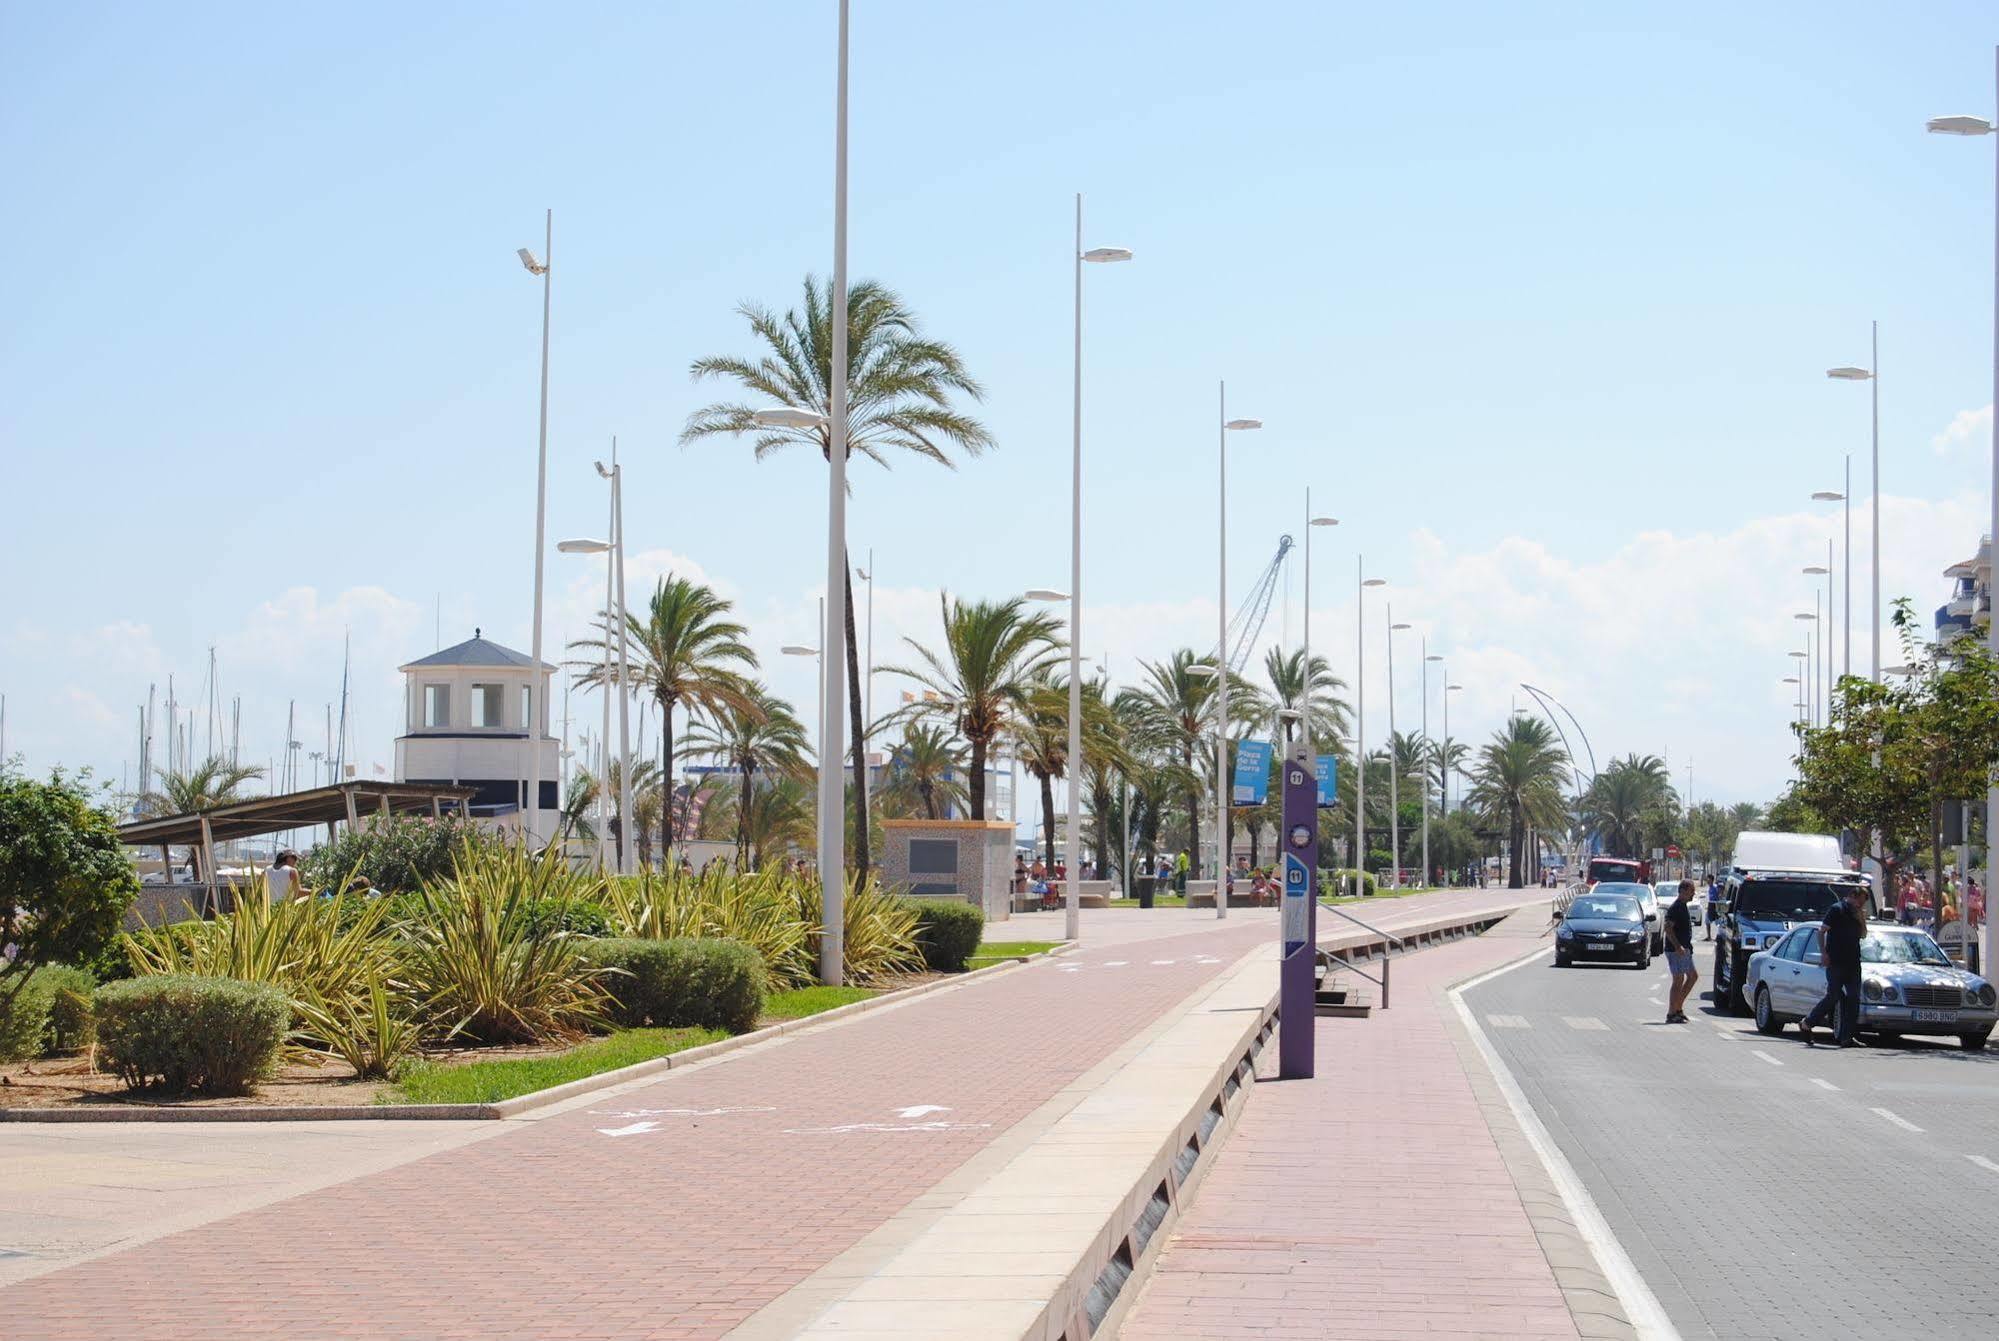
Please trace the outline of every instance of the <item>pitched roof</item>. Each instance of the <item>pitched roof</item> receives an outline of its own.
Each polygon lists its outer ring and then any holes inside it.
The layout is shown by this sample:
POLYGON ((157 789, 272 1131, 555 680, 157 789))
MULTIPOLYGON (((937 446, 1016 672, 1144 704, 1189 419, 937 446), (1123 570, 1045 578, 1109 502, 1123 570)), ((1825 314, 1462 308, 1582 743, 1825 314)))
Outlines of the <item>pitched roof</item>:
MULTIPOLYGON (((403 671, 426 667, 470 667, 497 666, 528 668, 533 664, 530 656, 485 639, 476 628, 473 638, 410 662, 399 668, 403 671)), ((553 671, 556 667, 543 662, 543 669, 553 671)))

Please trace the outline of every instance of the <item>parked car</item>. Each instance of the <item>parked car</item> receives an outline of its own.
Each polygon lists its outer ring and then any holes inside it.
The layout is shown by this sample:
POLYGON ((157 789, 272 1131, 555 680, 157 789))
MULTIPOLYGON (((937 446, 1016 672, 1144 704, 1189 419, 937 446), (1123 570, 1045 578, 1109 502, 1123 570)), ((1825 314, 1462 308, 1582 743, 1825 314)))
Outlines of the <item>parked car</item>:
MULTIPOLYGON (((1695 927, 1703 924, 1706 905, 1705 892, 1697 883, 1695 893, 1690 900, 1688 909, 1690 920, 1695 927)), ((1663 913, 1664 908, 1677 900, 1679 881, 1658 882, 1653 888, 1659 905, 1663 913)))
POLYGON ((1602 881, 1593 887, 1589 893, 1627 895, 1636 899, 1642 911, 1649 935, 1650 954, 1664 953, 1662 911, 1658 895, 1651 884, 1632 882, 1602 881))
POLYGON ((1715 948, 1711 986, 1713 1002, 1726 1013, 1748 1014, 1751 1000, 1744 990, 1750 957, 1774 946, 1795 927, 1820 922, 1826 910, 1856 884, 1872 892, 1868 877, 1846 869, 1835 839, 1827 836, 1745 831, 1738 839, 1734 866, 1729 869, 1709 910, 1715 948))
POLYGON ((1579 894, 1571 901, 1556 929, 1556 967, 1568 967, 1574 962, 1630 962, 1640 969, 1648 967, 1651 956, 1650 934, 1637 896, 1622 892, 1603 893, 1600 885, 1598 890, 1579 894))
MULTIPOLYGON (((1934 939, 1922 930, 1891 923, 1872 923, 1861 947, 1863 969, 1860 1032, 1891 1035, 1944 1035, 1957 1037, 1966 1050, 1984 1050, 1999 1018, 1999 995, 1986 979, 1954 966, 1934 939)), ((1794 928, 1771 948, 1750 956, 1745 981, 1760 1032, 1778 1034, 1786 1023, 1802 1019, 1826 993, 1826 972, 1819 962, 1822 930, 1818 924, 1794 928)))

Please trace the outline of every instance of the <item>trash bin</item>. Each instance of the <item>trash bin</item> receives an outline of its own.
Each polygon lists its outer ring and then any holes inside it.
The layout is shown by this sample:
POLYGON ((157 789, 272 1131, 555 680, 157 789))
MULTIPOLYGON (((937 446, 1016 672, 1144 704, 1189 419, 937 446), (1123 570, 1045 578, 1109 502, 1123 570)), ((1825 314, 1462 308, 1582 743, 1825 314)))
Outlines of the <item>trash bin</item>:
POLYGON ((1133 878, 1134 892, 1140 909, 1150 909, 1154 907, 1155 884, 1156 876, 1142 875, 1133 878))

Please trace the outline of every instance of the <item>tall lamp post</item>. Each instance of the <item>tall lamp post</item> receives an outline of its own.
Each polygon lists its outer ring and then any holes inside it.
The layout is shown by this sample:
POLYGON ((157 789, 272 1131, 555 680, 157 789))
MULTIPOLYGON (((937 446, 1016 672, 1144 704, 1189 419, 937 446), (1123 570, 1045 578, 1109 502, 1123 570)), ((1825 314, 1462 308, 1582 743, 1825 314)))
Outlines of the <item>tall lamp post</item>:
MULTIPOLYGON (((618 714, 620 738, 619 833, 618 866, 621 874, 630 874, 633 868, 635 815, 632 807, 629 717, 630 678, 628 653, 629 623, 625 584, 625 546, 622 519, 622 469, 618 462, 615 436, 612 441, 612 465, 607 469, 601 461, 594 464, 598 474, 609 482, 611 492, 613 567, 615 573, 618 656, 618 714)), ((663 776, 660 783, 664 789, 663 824, 670 836, 672 825, 672 778, 663 776)))
MULTIPOLYGON (((798 657, 811 657, 817 661, 819 699, 823 709, 824 691, 824 661, 819 647, 800 644, 787 644, 781 646, 780 651, 783 655, 798 657)), ((819 628, 823 634, 824 624, 824 598, 820 597, 818 603, 819 628)))
POLYGON ((1852 672, 1851 661, 1852 551, 1851 546, 1851 459, 1849 453, 1845 461, 1845 487, 1843 491, 1818 490, 1811 495, 1813 501, 1840 502, 1844 504, 1842 553, 1844 557, 1844 570, 1839 584, 1843 597, 1842 612, 1842 647, 1840 677, 1850 676, 1852 672))
POLYGON ((1386 586, 1386 579, 1364 577, 1364 556, 1357 555, 1357 593, 1356 706, 1354 722, 1355 793, 1356 839, 1354 863, 1356 895, 1361 891, 1367 853, 1365 845, 1365 767, 1364 726, 1365 692, 1364 632, 1365 616, 1364 599, 1367 588, 1386 586))
MULTIPOLYGON (((1989 902, 1999 891, 1999 784, 1987 789, 1987 869, 1986 896, 1989 902)), ((1953 115, 1931 119, 1926 128, 1933 133, 1972 136, 1990 135, 1996 130, 1993 120, 1974 116, 1953 115)), ((1991 450, 1992 483, 1987 527, 1994 553, 1999 555, 1999 417, 1994 417, 1991 450)), ((1992 381, 1995 403, 1999 403, 1999 216, 1995 216, 1995 271, 1994 336, 1992 381)), ((1988 650, 1999 659, 1999 610, 1988 616, 1988 650)), ((1980 967, 1990 966, 1994 947, 1989 910, 1980 955, 1980 967)), ((1999 154, 1995 154, 1995 207, 1999 207, 1999 154)), ((1995 75, 1999 80, 1999 49, 1995 49, 1995 75)))
POLYGON ((1816 681, 1814 656, 1819 654, 1822 644, 1817 639, 1817 628, 1818 616, 1811 612, 1797 612, 1793 619, 1812 625, 1806 631, 1805 660, 1799 664, 1799 674, 1805 678, 1806 721, 1812 725, 1817 725, 1816 681))
POLYGON ((1083 197, 1079 191, 1075 203, 1076 226, 1073 253, 1074 304, 1073 311, 1072 484, 1072 563, 1069 618, 1070 670, 1068 690, 1068 755, 1069 761, 1068 826, 1072 850, 1065 886, 1065 938, 1079 940, 1081 857, 1079 772, 1082 766, 1081 716, 1082 562, 1082 317, 1084 263, 1112 263, 1131 260, 1132 250, 1120 246, 1085 250, 1082 243, 1083 197))
MULTIPOLYGON (((1313 528, 1332 527, 1339 525, 1337 518, 1312 515, 1309 485, 1306 491, 1307 524, 1305 529, 1304 596, 1302 645, 1302 688, 1301 692, 1302 730, 1314 768, 1315 777, 1318 756, 1313 736, 1312 706, 1314 689, 1311 650, 1311 541, 1313 528)), ((1324 798, 1318 795, 1315 782, 1315 804, 1324 804, 1324 798)), ((1312 878, 1316 885, 1316 872, 1312 878)))
POLYGON ((1881 612, 1880 517, 1881 512, 1878 367, 1878 322, 1871 322, 1871 367, 1840 366, 1827 370, 1827 377, 1837 380, 1870 382, 1871 395, 1871 429, 1872 491, 1870 504, 1871 540, 1871 604, 1869 613, 1872 660, 1871 680, 1879 685, 1882 673, 1880 635, 1881 612))
POLYGON ((1444 765, 1441 771, 1441 813, 1447 816, 1450 810, 1450 780, 1452 769, 1450 749, 1452 739, 1448 723, 1450 695, 1464 690, 1462 685, 1448 682, 1448 672, 1446 671, 1446 683, 1442 693, 1444 744, 1444 765))
MULTIPOLYGON (((542 258, 538 258, 527 248, 517 249, 517 255, 528 272, 542 279, 544 292, 540 371, 540 391, 531 654, 534 671, 530 693, 531 718, 539 719, 541 706, 538 682, 543 648, 544 560, 546 510, 548 394, 552 248, 552 207, 545 211, 545 240, 542 258)), ((528 794, 525 811, 527 842, 533 847, 540 810, 540 762, 538 732, 529 727, 528 794)))
MULTIPOLYGON (((559 540, 557 550, 565 554, 606 555, 605 617, 607 626, 616 622, 621 634, 623 630, 622 615, 617 609, 615 598, 614 566, 609 556, 614 546, 608 541, 585 538, 559 540)), ((613 677, 611 643, 608 626, 602 648, 600 683, 602 698, 602 720, 600 742, 606 762, 598 765, 597 792, 601 808, 607 804, 608 744, 610 712, 610 697, 613 677)), ((598 826, 598 859, 600 871, 608 868, 608 820, 598 826)))
POLYGON ((1385 606, 1388 624, 1386 643, 1388 689, 1388 712, 1389 734, 1388 742, 1389 782, 1391 798, 1391 888, 1400 888, 1399 809, 1399 766, 1394 715, 1395 687, 1393 664, 1394 633, 1410 629, 1410 624, 1394 622, 1392 615, 1392 601, 1385 606))
MULTIPOLYGON (((1826 580, 1823 595, 1823 618, 1817 626, 1820 632, 1819 661, 1822 717, 1829 723, 1834 684, 1831 621, 1833 617, 1833 542, 1828 536, 1826 564, 1804 566, 1801 571, 1806 576, 1823 576, 1826 580)), ((1814 586, 1815 609, 1818 605, 1820 593, 1814 586)))
MULTIPOLYGON (((1430 801, 1426 763, 1424 768, 1422 829, 1423 881, 1425 887, 1433 877, 1433 870, 1430 860, 1429 838, 1430 826, 1430 801)), ((1428 654, 1427 649, 1427 634, 1422 638, 1422 738, 1425 750, 1432 748, 1427 733, 1427 709, 1428 705, 1427 666, 1433 662, 1442 663, 1443 657, 1439 654, 1428 654)))
POLYGON ((1263 421, 1252 418, 1228 419, 1226 412, 1226 382, 1218 383, 1218 613, 1217 678, 1218 708, 1216 754, 1217 861, 1215 870, 1217 919, 1227 916, 1228 812, 1231 796, 1227 773, 1229 649, 1227 645, 1226 500, 1227 441, 1229 432, 1261 429, 1263 421))

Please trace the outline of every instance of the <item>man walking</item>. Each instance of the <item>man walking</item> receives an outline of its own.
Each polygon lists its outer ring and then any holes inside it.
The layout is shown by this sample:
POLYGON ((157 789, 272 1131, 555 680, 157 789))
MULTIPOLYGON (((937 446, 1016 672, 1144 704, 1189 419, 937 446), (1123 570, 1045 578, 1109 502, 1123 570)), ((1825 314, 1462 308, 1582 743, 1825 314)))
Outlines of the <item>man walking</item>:
POLYGON ((1854 1035, 1860 1018, 1862 973, 1861 944, 1866 934, 1864 903, 1867 887, 1858 885, 1845 889, 1843 898, 1829 907, 1822 922, 1820 960, 1827 977, 1827 993, 1799 1026, 1807 1046, 1814 1045, 1814 1027, 1831 1017, 1835 1030, 1834 1044, 1841 1047, 1858 1046, 1854 1035))
POLYGON ((1695 889, 1692 879, 1682 879, 1678 886, 1676 899, 1667 909, 1663 919, 1663 933, 1671 979, 1670 1001, 1665 1023, 1687 1023, 1683 1008, 1698 980, 1692 944, 1690 905, 1695 889))

